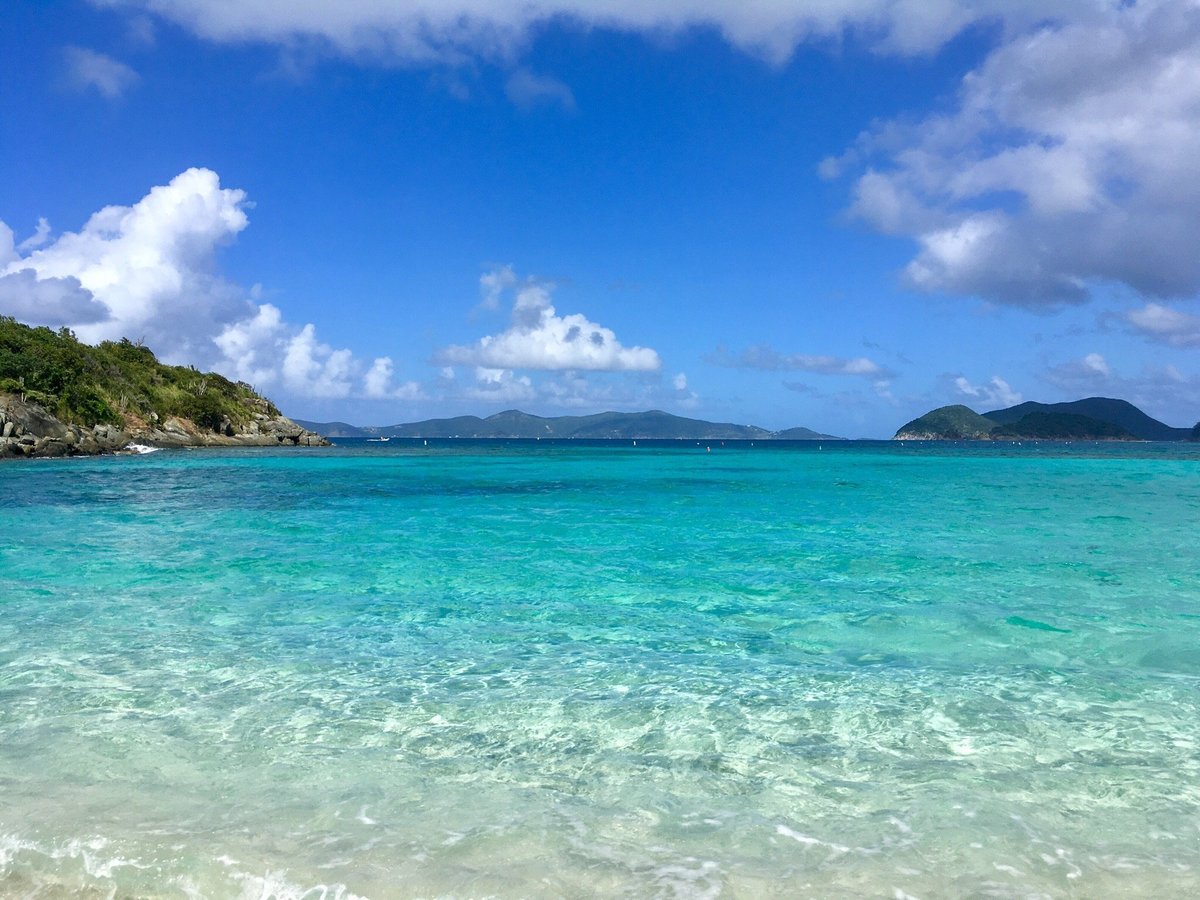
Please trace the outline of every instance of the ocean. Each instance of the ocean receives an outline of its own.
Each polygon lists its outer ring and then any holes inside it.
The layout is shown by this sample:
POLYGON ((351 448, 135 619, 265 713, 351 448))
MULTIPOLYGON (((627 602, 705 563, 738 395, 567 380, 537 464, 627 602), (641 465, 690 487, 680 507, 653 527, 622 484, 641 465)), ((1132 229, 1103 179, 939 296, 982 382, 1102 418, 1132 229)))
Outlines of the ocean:
POLYGON ((1200 446, 1179 444, 963 445, 872 443, 343 442, 331 449, 164 451, 143 456, 0 463, 0 897, 480 898, 485 897, 1194 897, 1200 885, 1200 446))

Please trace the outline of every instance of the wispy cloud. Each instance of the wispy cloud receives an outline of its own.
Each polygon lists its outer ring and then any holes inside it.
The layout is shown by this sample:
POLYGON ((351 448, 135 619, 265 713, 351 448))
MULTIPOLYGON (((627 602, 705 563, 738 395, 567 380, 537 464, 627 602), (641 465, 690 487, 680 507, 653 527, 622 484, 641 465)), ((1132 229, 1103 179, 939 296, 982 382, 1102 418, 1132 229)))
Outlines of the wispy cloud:
POLYGON ((995 374, 986 383, 977 385, 960 375, 953 377, 954 388, 960 397, 969 399, 988 408, 995 407, 1005 408, 1020 404, 1024 398, 1020 392, 1013 389, 1006 380, 995 374))
POLYGON ((867 357, 855 357, 851 358, 828 355, 788 354, 781 353, 766 345, 757 345, 735 353, 723 347, 704 356, 704 361, 720 367, 755 369, 769 371, 804 371, 816 374, 861 376, 873 379, 887 378, 891 375, 886 369, 867 357))
POLYGON ((1136 332, 1150 339, 1178 347, 1191 347, 1200 346, 1200 316, 1185 313, 1157 303, 1150 303, 1141 308, 1129 311, 1125 315, 1125 321, 1136 332))
POLYGON ((68 46, 63 50, 68 83, 80 90, 94 89, 108 100, 116 100, 141 80, 139 74, 128 65, 102 53, 78 46, 68 46))
POLYGON ((889 0, 802 0, 760 3, 715 3, 710 0, 612 0, 599 4, 585 0, 414 0, 392 4, 377 0, 341 0, 335 3, 284 3, 277 0, 170 0, 90 0, 97 5, 141 9, 161 16, 208 39, 227 41, 269 41, 285 47, 304 41, 319 40, 338 53, 367 60, 442 65, 480 59, 511 60, 530 43, 536 30, 551 20, 580 28, 598 27, 655 35, 685 32, 697 28, 715 31, 736 48, 775 64, 784 62, 805 41, 829 42, 851 31, 888 53, 919 54, 933 51, 976 22, 999 22, 1009 31, 1062 15, 1088 13, 1090 5, 1071 0, 951 0, 936 3, 889 0))
POLYGON ((1106 358, 1099 353, 1093 352, 1083 357, 1050 367, 1043 375, 1043 380, 1065 391, 1090 393, 1110 389, 1113 376, 1113 371, 1106 358))
POLYGON ((557 105, 566 110, 571 111, 575 110, 575 98, 569 86, 553 76, 535 74, 527 69, 522 68, 511 74, 506 83, 505 92, 510 101, 520 109, 529 110, 540 105, 557 105))
POLYGON ((39 217, 34 234, 22 241, 16 248, 19 252, 27 252, 36 249, 46 243, 49 239, 51 231, 51 227, 47 219, 43 217, 39 217))

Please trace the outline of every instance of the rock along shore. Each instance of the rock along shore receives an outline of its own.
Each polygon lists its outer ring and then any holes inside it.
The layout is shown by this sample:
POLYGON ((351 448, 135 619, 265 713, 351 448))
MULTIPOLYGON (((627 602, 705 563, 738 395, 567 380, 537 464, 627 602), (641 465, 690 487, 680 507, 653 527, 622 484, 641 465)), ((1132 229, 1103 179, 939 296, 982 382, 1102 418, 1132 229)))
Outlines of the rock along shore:
POLYGON ((238 427, 226 419, 219 430, 204 430, 187 418, 171 417, 161 420, 152 414, 150 422, 128 415, 123 426, 103 425, 88 427, 64 423, 37 404, 23 400, 16 395, 0 393, 0 458, 90 455, 120 452, 132 443, 164 448, 213 447, 328 446, 330 441, 283 416, 267 414, 265 400, 249 422, 238 427))

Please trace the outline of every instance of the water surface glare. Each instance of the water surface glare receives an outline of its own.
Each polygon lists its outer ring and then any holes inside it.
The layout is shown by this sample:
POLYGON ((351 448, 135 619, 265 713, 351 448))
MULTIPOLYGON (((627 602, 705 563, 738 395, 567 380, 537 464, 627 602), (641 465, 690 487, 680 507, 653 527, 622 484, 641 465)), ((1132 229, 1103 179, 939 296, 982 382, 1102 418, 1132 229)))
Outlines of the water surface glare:
POLYGON ((951 446, 494 443, 351 442, 328 450, 166 452, 143 456, 0 464, 0 896, 175 897, 1184 897, 1200 895, 1200 451, 1189 445, 951 446))

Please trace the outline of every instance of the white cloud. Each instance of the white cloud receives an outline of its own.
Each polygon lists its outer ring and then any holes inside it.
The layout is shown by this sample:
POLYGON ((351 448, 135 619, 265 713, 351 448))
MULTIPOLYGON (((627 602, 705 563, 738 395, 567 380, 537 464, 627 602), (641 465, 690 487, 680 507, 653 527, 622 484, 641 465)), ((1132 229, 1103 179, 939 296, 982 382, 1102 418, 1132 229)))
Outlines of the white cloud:
POLYGON ((683 409, 690 410, 697 408, 701 402, 698 394, 688 388, 688 379, 686 373, 679 372, 671 380, 671 385, 674 391, 674 395, 671 399, 676 406, 683 409))
POLYGON ((480 280, 485 290, 514 291, 510 328, 498 334, 486 336, 473 345, 446 347, 436 355, 441 364, 474 366, 492 370, 528 369, 542 370, 633 371, 657 371, 662 365, 655 350, 642 347, 624 347, 611 330, 590 321, 582 313, 559 316, 550 301, 553 285, 537 280, 528 280, 518 286, 507 267, 480 280))
POLYGON ((389 396, 391 389, 391 381, 393 374, 393 364, 391 359, 387 357, 374 359, 371 367, 364 377, 364 392, 368 397, 377 398, 383 398, 389 396))
POLYGON ((278 380, 282 356, 286 354, 286 344, 290 338, 280 310, 271 304, 264 304, 259 306, 253 315, 228 324, 212 339, 223 355, 228 371, 239 380, 266 387, 278 380))
POLYGON ((6 266, 13 261, 19 259, 15 244, 15 238, 12 229, 0 220, 0 266, 6 266))
MULTIPOLYGON (((931 217, 916 196, 892 177, 869 170, 858 179, 853 189, 852 214, 863 219, 885 234, 904 234, 918 222, 924 222, 932 226, 941 223, 941 217, 931 217)), ((827 170, 828 159, 822 166, 823 171, 827 170)))
POLYGON ((413 401, 429 399, 427 395, 420 383, 409 380, 393 388, 391 392, 388 396, 393 399, 413 401))
POLYGON ((363 373, 364 365, 347 349, 335 349, 317 339, 315 327, 311 323, 298 328, 286 322, 280 310, 271 303, 257 305, 253 314, 228 324, 212 340, 222 355, 211 364, 221 372, 265 390, 279 387, 297 397, 342 399, 357 396, 373 399, 407 399, 414 392, 411 383, 396 387, 391 385, 392 365, 390 358, 379 358, 363 373))
POLYGON ((1133 329, 1144 336, 1173 346, 1182 347, 1200 346, 1200 316, 1184 313, 1157 303, 1148 303, 1142 309, 1131 310, 1125 314, 1125 319, 1133 329))
POLYGON ((1101 354, 1093 352, 1085 355, 1081 361, 1082 365, 1085 370, 1103 378, 1107 378, 1111 374, 1111 370, 1106 360, 1101 354))
POLYGON ((0 268, 0 275, 31 269, 40 281, 53 278, 73 278, 109 311, 103 319, 91 316, 77 323, 80 338, 91 342, 122 337, 144 338, 170 356, 211 350, 211 338, 226 323, 244 316, 248 310, 241 290, 215 275, 215 250, 246 227, 245 196, 242 191, 221 189, 216 173, 202 169, 189 169, 164 186, 155 187, 133 206, 108 206, 91 216, 79 232, 68 232, 0 268))
POLYGON ((37 248, 45 244, 49 238, 51 228, 47 219, 43 217, 39 217, 37 225, 34 234, 17 245, 16 250, 20 252, 27 252, 37 248))
POLYGON ((1023 396, 1020 392, 1013 390, 1007 382, 999 376, 992 376, 988 383, 984 385, 973 385, 966 377, 959 376, 954 379, 954 384, 958 392, 962 395, 991 406, 1004 408, 1014 406, 1023 402, 1023 396))
POLYGON ((157 42, 157 32, 154 22, 148 15, 137 15, 130 18, 126 24, 126 37, 133 43, 145 47, 154 47, 157 42))
POLYGON ((11 316, 28 324, 56 327, 99 322, 108 318, 108 309, 81 286, 79 279, 72 277, 38 279, 33 269, 24 269, 0 276, 0 313, 11 316))
POLYGON ((1095 373, 1101 378, 1108 378, 1112 372, 1109 367, 1109 362, 1101 355, 1097 353, 1088 353, 1081 361, 1086 371, 1095 373))
POLYGON ((505 265, 488 271, 481 275, 479 281, 481 298, 479 308, 489 310, 498 310, 504 291, 510 289, 516 285, 518 280, 511 265, 505 265))
POLYGON ((737 354, 732 354, 723 347, 705 357, 706 361, 714 365, 731 368, 746 368, 770 371, 807 371, 815 374, 860 376, 875 379, 888 377, 890 373, 871 359, 864 357, 849 358, 827 355, 783 354, 766 345, 759 345, 748 348, 737 354))
POLYGON ((128 65, 104 54, 85 48, 74 46, 64 48, 64 55, 69 83, 81 90, 93 88, 108 100, 119 99, 126 91, 140 80, 140 76, 128 65))
POLYGON ((1153 297, 1187 296, 1200 290, 1200 258, 1193 238, 1200 230, 1200 121, 1200 5, 1192 0, 1143 0, 1137 4, 1098 0, 1056 9, 1069 14, 1025 29, 1012 19, 1007 39, 962 80, 955 110, 914 123, 889 122, 872 129, 842 156, 825 161, 819 169, 827 178, 872 161, 856 182, 852 212, 883 232, 913 236, 921 249, 904 274, 921 290, 981 296, 993 301, 1032 307, 1087 300, 1093 282, 1117 282, 1153 297))
POLYGON ((80 232, 67 232, 52 240, 41 222, 33 238, 14 248, 12 230, 0 222, 0 312, 30 323, 71 327, 81 339, 90 342, 127 337, 144 340, 166 362, 212 368, 265 389, 279 387, 299 397, 344 397, 381 390, 393 396, 408 396, 412 386, 389 387, 378 370, 379 360, 367 372, 370 381, 362 381, 364 366, 349 350, 332 348, 318 340, 314 325, 292 326, 275 305, 255 302, 261 290, 256 286, 247 291, 220 278, 215 265, 216 250, 247 227, 247 199, 243 191, 221 188, 216 172, 190 168, 130 206, 108 206, 91 216, 80 232))
POLYGON ((477 367, 475 371, 475 385, 465 390, 463 395, 467 398, 505 404, 532 400, 538 395, 529 376, 517 376, 510 370, 477 367))
POLYGON ((510 75, 505 86, 505 92, 510 101, 520 109, 527 110, 540 105, 558 105, 569 111, 575 109, 575 98, 569 86, 553 76, 538 75, 522 67, 510 75))
MULTIPOLYGON (((679 375, 669 379, 641 373, 604 373, 564 371, 537 378, 523 377, 522 402, 532 401, 541 406, 572 410, 631 409, 663 408, 681 410, 694 409, 700 401, 696 392, 678 387, 679 375)), ((487 397, 476 390, 473 395, 481 400, 487 397)), ((512 372, 504 372, 503 378, 514 379, 512 372)))
POLYGON ((350 395, 356 366, 352 353, 345 349, 335 350, 317 340, 314 327, 310 322, 287 341, 282 364, 282 374, 285 385, 295 393, 304 393, 319 397, 346 397, 350 395))
POLYGON ((1107 391, 1113 387, 1115 377, 1112 369, 1108 362, 1101 354, 1093 352, 1081 358, 1049 368, 1042 378, 1059 388, 1074 394, 1107 391))
POLYGON ((411 0, 401 3, 384 0, 287 0, 91 0, 95 5, 153 12, 208 39, 237 42, 268 41, 287 47, 314 40, 341 54, 367 60, 416 64, 458 64, 474 59, 510 60, 517 56, 537 29, 552 21, 584 29, 598 27, 654 35, 683 33, 700 27, 715 30, 734 47, 774 63, 782 63, 805 41, 835 42, 849 31, 865 37, 882 51, 902 54, 929 53, 974 23, 999 22, 1010 32, 1059 15, 1090 15, 1110 4, 1101 0, 784 0, 733 3, 726 0, 411 0))
POLYGON ((411 400, 424 399, 425 393, 417 382, 409 381, 397 386, 392 383, 394 365, 391 357, 381 357, 375 359, 362 380, 365 397, 376 399, 398 399, 411 400))

